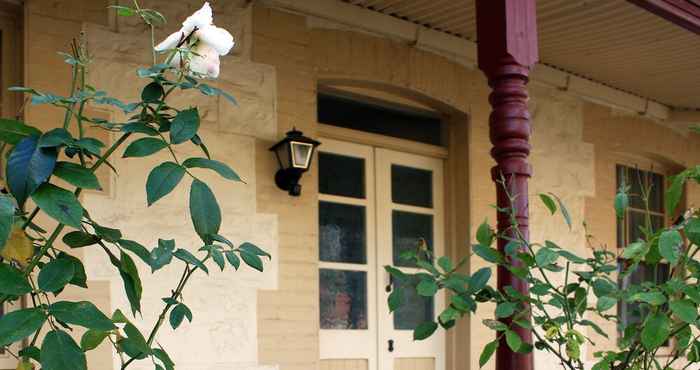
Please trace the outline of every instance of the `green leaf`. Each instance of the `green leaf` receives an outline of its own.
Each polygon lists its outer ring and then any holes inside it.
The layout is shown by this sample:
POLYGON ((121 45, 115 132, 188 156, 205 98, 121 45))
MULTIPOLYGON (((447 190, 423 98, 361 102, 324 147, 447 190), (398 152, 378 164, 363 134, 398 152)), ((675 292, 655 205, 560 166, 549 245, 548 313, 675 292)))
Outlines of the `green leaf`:
POLYGON ((185 174, 185 168, 173 162, 165 162, 154 168, 149 174, 146 185, 147 197, 147 201, 149 206, 155 203, 155 202, 171 192, 179 183, 185 174))
POLYGON ((75 267, 71 261, 64 259, 55 259, 43 267, 39 273, 38 278, 38 284, 40 289, 47 292, 55 292, 64 288, 73 278, 75 271, 75 267))
POLYGON ((413 340, 423 340, 428 338, 434 333, 438 326, 436 322, 427 321, 429 322, 424 322, 420 324, 414 329, 413 336, 413 340))
POLYGON ((180 144, 192 139, 199 129, 200 121, 199 114, 197 108, 192 108, 186 110, 180 111, 173 120, 170 131, 170 135, 171 143, 176 144, 180 144))
POLYGON ((174 240, 165 240, 159 239, 158 243, 158 247, 154 248, 150 253, 149 264, 151 267, 153 273, 171 262, 175 245, 174 240))
POLYGON ((554 200, 548 195, 540 192, 539 196, 541 200, 553 216, 555 212, 556 212, 557 208, 554 200))
POLYGON ((435 295, 438 291, 438 287, 435 281, 431 278, 429 279, 425 279, 420 281, 416 288, 417 293, 421 296, 427 297, 431 297, 435 295))
POLYGON ((687 174, 688 173, 684 172, 680 174, 675 176, 671 180, 671 184, 666 191, 665 196, 665 211, 669 214, 673 214, 675 211, 680 201, 683 192, 683 188, 685 183, 687 179, 687 174))
POLYGON ((682 239, 680 233, 676 230, 667 230, 662 233, 659 239, 659 251, 662 256, 673 266, 677 264, 680 258, 682 245, 682 239))
POLYGON ((233 96, 218 88, 210 86, 206 84, 201 84, 196 87, 201 91, 202 94, 210 96, 220 95, 235 105, 238 106, 237 102, 233 96))
POLYGON ((239 249, 255 255, 268 257, 268 259, 271 259, 271 255, 253 244, 248 242, 245 242, 240 245, 239 249))
POLYGON ((3 294, 19 296, 26 294, 33 290, 26 277, 24 277, 20 271, 9 265, 4 263, 0 263, 0 294, 3 294))
POLYGON ((135 10, 129 7, 116 5, 111 5, 107 7, 110 8, 114 8, 116 11, 118 16, 129 17, 127 16, 132 16, 136 14, 135 10))
POLYGON ((668 338, 670 331, 670 321, 668 317, 662 313, 658 312, 648 317, 642 327, 641 340, 642 344, 647 350, 651 350, 664 344, 668 338))
POLYGON ((242 182, 241 178, 229 167, 229 166, 222 162, 205 158, 189 158, 181 164, 186 168, 203 168, 210 169, 216 172, 223 177, 230 180, 242 182))
POLYGON ((49 332, 43 340, 41 351, 41 362, 42 370, 87 370, 87 366, 85 353, 81 349, 68 334, 62 331, 53 330, 49 332))
POLYGON ((586 263, 588 261, 587 260, 576 255, 568 251, 564 250, 558 250, 557 253, 561 256, 573 263, 580 264, 586 263))
POLYGON ((8 345, 19 341, 33 334, 41 328, 48 317, 41 308, 32 308, 30 309, 24 309, 10 312, 0 316, 0 346, 8 345))
POLYGON ((142 91, 141 96, 142 101, 146 103, 158 103, 163 98, 164 94, 164 90, 162 86, 157 82, 152 82, 146 85, 142 91))
POLYGON ((188 307, 184 304, 180 303, 172 309, 169 319, 171 327, 176 330, 180 325, 185 317, 187 317, 188 321, 192 323, 192 313, 188 307))
POLYGON ((7 182, 10 192, 18 202, 20 208, 23 208, 26 199, 36 191, 39 186, 47 180, 54 170, 58 153, 55 148, 38 148, 38 137, 34 136, 30 136, 23 139, 16 145, 10 153, 6 166, 7 182))
POLYGON ((450 258, 446 256, 443 256, 438 259, 438 265, 446 272, 450 272, 454 267, 450 258))
POLYGON ((558 253, 551 249, 546 247, 544 247, 539 249, 535 255, 535 260, 537 264, 541 267, 545 267, 551 265, 555 263, 559 257, 558 253))
POLYGON ((14 222, 15 207, 12 199, 7 196, 0 194, 0 252, 3 250, 11 233, 14 222))
POLYGON ((165 351, 160 348, 154 348, 152 349, 154 357, 158 358, 165 367, 166 370, 174 370, 174 365, 175 365, 171 359, 165 351))
POLYGON ((629 205, 629 196, 625 191, 621 191, 616 194, 614 204, 616 215, 618 219, 623 219, 625 212, 629 205))
POLYGON ((149 251, 142 245, 137 242, 131 240, 121 239, 117 242, 119 246, 133 253, 139 257, 143 262, 150 266, 151 262, 151 255, 149 251))
MULTIPOLYGON (((221 211, 214 195, 210 188, 204 183, 198 180, 194 180, 191 185, 189 203, 190 213, 195 230, 200 237, 206 244, 210 244, 212 240, 212 235, 218 234, 221 224, 221 211)), ((249 255, 254 253, 245 252, 249 255)), ((244 261, 247 259, 243 257, 244 261)))
POLYGON ((693 216, 688 222, 685 227, 685 233, 687 237, 691 242, 697 246, 700 246, 700 219, 693 216))
POLYGON ((106 145, 99 140, 95 138, 91 138, 83 138, 76 141, 74 145, 94 155, 99 156, 102 148, 106 145))
POLYGON ((123 281, 125 290, 133 313, 140 312, 141 307, 140 303, 142 295, 142 283, 137 269, 133 261, 129 255, 122 252, 120 256, 119 267, 119 271, 123 281))
POLYGON ((637 260, 642 258, 649 250, 649 245, 644 242, 636 242, 628 245, 623 251, 622 256, 625 259, 633 259, 637 260))
POLYGON ((110 333, 106 332, 97 330, 87 330, 83 335, 81 339, 80 346, 84 351, 89 351, 94 349, 98 347, 108 335, 110 333))
POLYGON ((469 282, 469 288, 471 292, 477 292, 484 288, 488 282, 491 276, 492 272, 490 268, 486 267, 479 270, 472 275, 469 282))
POLYGON ((145 138, 141 138, 134 141, 128 145, 123 155, 123 158, 136 157, 145 157, 155 153, 167 147, 167 143, 159 138, 155 138, 147 137, 145 138))
POLYGON ((511 316, 514 314, 517 307, 517 303, 513 302, 503 302, 498 304, 496 308, 495 313, 496 318, 506 318, 511 316))
POLYGON ((480 244, 487 247, 491 245, 494 237, 494 235, 490 227, 486 221, 484 221, 477 230, 476 238, 479 243, 480 244))
POLYGON ((236 255, 234 251, 227 251, 224 253, 227 260, 234 268, 237 271, 240 266, 240 260, 238 256, 236 255))
POLYGON ((47 183, 40 186, 31 197, 37 205, 47 214, 59 222, 80 230, 83 211, 84 211, 78 200, 72 192, 47 183))
POLYGON ((523 344, 522 340, 519 335, 515 332, 511 330, 507 330, 505 333, 506 338, 506 342, 510 349, 514 352, 519 352, 523 344))
POLYGON ((389 311, 392 312, 396 311, 403 303, 404 299, 403 291, 400 287, 396 286, 389 295, 388 300, 389 311))
POLYGON ((75 302, 65 301, 61 301, 52 304, 49 308, 49 313, 57 319, 66 323, 82 326, 89 329, 108 331, 116 328, 110 319, 106 316, 93 304, 87 301, 75 302))
POLYGON ((651 292, 643 292, 634 294, 629 298, 634 301, 638 301, 647 303, 653 306, 659 306, 667 302, 666 296, 662 293, 657 291, 651 292))
POLYGON ((669 306, 671 310, 678 318, 687 323, 692 324, 695 322, 698 316, 697 308, 691 300, 687 299, 677 300, 669 302, 669 306))
POLYGON ((101 226, 95 223, 92 224, 96 234, 103 239, 111 243, 115 243, 121 239, 122 235, 121 231, 117 229, 101 226))
POLYGON ((498 339, 488 343, 483 349, 481 354, 479 358, 479 365, 481 369, 490 359, 495 352, 498 347, 499 343, 498 339))
POLYGON ((491 247, 485 245, 479 244, 475 244, 472 248, 475 254, 483 259, 488 262, 495 263, 500 263, 504 261, 502 254, 497 250, 491 247))
POLYGON ((39 148, 59 147, 65 145, 70 145, 74 140, 70 133, 66 129, 60 128, 56 128, 47 132, 40 137, 38 144, 39 148))
POLYGON ((263 265, 262 261, 258 255, 242 250, 239 253, 244 262, 249 266, 261 272, 263 272, 263 265))
POLYGON ((485 326, 495 331, 504 331, 508 330, 508 326, 502 322, 497 320, 489 319, 485 319, 481 321, 485 326))
POLYGON ((617 304, 617 300, 615 298, 607 296, 603 296, 598 298, 596 306, 596 309, 601 312, 605 312, 613 307, 617 304))
POLYGON ((593 281, 591 285, 592 285, 593 290, 596 297, 609 296, 617 290, 616 286, 614 284, 603 278, 598 278, 593 281))
POLYGON ((80 259, 79 259, 64 252, 60 252, 58 258, 60 259, 64 259, 72 263, 74 267, 74 273, 72 278, 69 284, 70 284, 84 288, 88 288, 87 283, 87 278, 84 266, 80 259))
POLYGON ((209 249, 211 253, 211 256, 214 261, 219 267, 222 272, 225 268, 225 261, 223 253, 218 249, 215 247, 213 247, 209 249))
POLYGON ((4 142, 11 145, 15 145, 23 139, 32 136, 41 136, 41 131, 20 121, 2 118, 0 118, 0 142, 4 142))
POLYGON ((95 189, 100 190, 102 189, 96 176, 93 172, 86 168, 77 164, 69 162, 58 162, 54 170, 54 175, 77 187, 87 189, 95 189))
MULTIPOLYGON (((121 132, 128 133, 140 133, 145 134, 151 136, 158 136, 158 131, 142 122, 130 122, 121 127, 121 132)), ((162 140, 158 140, 160 141, 166 144, 162 140)))
POLYGON ((143 355, 148 355, 152 352, 146 341, 144 337, 138 329, 131 323, 127 323, 124 327, 124 332, 128 338, 127 344, 134 350, 130 355, 137 355, 132 357, 140 358, 143 355))
POLYGON ((563 202, 559 197, 554 194, 550 193, 550 195, 556 199, 558 205, 563 217, 564 217, 565 221, 569 228, 570 230, 572 227, 572 222, 570 214, 568 210, 563 202))
POLYGON ((72 248, 79 248, 95 244, 101 239, 94 235, 81 231, 73 231, 68 233, 63 236, 62 241, 67 245, 72 248))
MULTIPOLYGON (((30 347, 26 347, 19 351, 18 355, 21 357, 33 359, 38 362, 40 362, 40 349, 35 346, 28 346, 30 347)), ((30 369, 28 370, 32 370, 34 369, 30 369)))
POLYGON ((191 264, 201 269, 208 274, 208 268, 204 264, 204 263, 195 256, 188 251, 184 249, 178 249, 172 254, 177 258, 186 263, 191 264))

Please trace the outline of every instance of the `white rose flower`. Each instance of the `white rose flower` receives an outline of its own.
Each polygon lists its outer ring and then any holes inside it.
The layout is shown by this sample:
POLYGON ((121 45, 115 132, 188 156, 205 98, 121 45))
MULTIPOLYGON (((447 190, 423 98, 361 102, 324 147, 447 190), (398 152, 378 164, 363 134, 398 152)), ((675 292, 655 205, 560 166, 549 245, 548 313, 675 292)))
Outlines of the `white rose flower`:
MULTIPOLYGON (((189 70, 194 73, 205 76, 209 78, 217 78, 219 74, 219 68, 220 64, 219 57, 228 54, 235 44, 232 36, 226 29, 216 27, 213 23, 212 9, 207 1, 202 8, 190 16, 182 23, 182 27, 179 31, 172 34, 154 48, 160 52, 176 48, 179 43, 194 32, 193 36, 196 40, 192 49, 193 54, 189 61, 189 70)), ((181 61, 178 53, 171 60, 171 65, 179 66, 181 61)))

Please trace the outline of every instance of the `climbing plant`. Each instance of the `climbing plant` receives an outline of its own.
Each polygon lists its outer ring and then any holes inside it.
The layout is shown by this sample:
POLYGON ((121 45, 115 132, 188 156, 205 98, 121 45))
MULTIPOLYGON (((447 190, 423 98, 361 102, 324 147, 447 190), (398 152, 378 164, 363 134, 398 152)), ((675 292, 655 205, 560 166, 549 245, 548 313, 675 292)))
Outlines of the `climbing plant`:
MULTIPOLYGON (((417 264, 422 271, 411 275, 389 265, 385 269, 397 280, 405 282, 417 279, 417 284, 411 287, 419 296, 432 297, 440 291, 448 291, 449 303, 434 321, 423 322, 414 329, 414 340, 428 339, 439 327, 450 330, 458 319, 476 312, 478 307, 488 303, 495 306, 493 317, 483 320, 483 325, 494 331, 494 339, 483 347, 478 364, 483 367, 493 356, 499 346, 506 345, 511 351, 525 353, 537 350, 548 352, 557 358, 560 368, 574 370, 592 369, 599 370, 643 369, 648 370, 685 369, 700 362, 700 343, 698 309, 700 302, 700 260, 697 256, 700 249, 700 211, 689 209, 671 226, 655 229, 649 213, 649 204, 652 185, 643 180, 639 194, 632 194, 623 181, 615 197, 614 206, 617 217, 623 218, 632 197, 638 197, 647 210, 644 224, 640 228, 641 239, 633 240, 618 253, 598 244, 586 233, 588 249, 585 255, 578 255, 564 245, 560 246, 554 241, 530 242, 518 231, 515 208, 497 209, 499 213, 507 215, 511 225, 505 233, 498 234, 486 221, 478 228, 471 256, 456 262, 445 256, 434 258, 423 247, 405 253, 402 257, 417 264), (462 270, 469 258, 476 257, 504 269, 530 285, 529 294, 525 295, 510 285, 498 290, 488 284, 493 274, 491 267, 484 267, 469 275, 462 270), (619 333, 617 342, 608 348, 598 349, 592 332, 607 339, 611 334, 598 326, 600 322, 612 322, 619 333), (634 305, 638 320, 622 320, 612 309, 622 303, 634 305), (620 283, 643 266, 653 273, 653 279, 628 279, 624 286, 620 283), (518 332, 532 330, 534 344, 527 343, 518 332), (593 360, 585 360, 581 350, 586 343, 593 360), (667 279, 656 279, 662 269, 669 271, 667 279), (499 239, 506 246, 501 251, 493 246, 499 239)), ((677 211, 686 182, 700 183, 700 166, 685 170, 672 178, 664 197, 666 210, 670 215, 677 211)), ((552 214, 561 213, 568 228, 573 227, 571 216, 560 199, 552 194, 540 194, 539 198, 552 214)), ((404 304, 404 291, 396 288, 387 299, 393 312, 404 304)), ((517 195, 509 194, 511 205, 517 195)))
POLYGON ((262 258, 271 256, 251 243, 234 244, 221 234, 222 214, 216 198, 209 185, 193 172, 194 168, 209 170, 232 182, 242 182, 241 178, 226 163, 213 159, 200 133, 200 115, 197 107, 174 107, 169 102, 171 97, 184 90, 194 90, 208 96, 218 96, 236 105, 233 96, 205 82, 219 75, 219 56, 227 54, 235 43, 229 32, 214 25, 209 3, 184 21, 181 29, 156 46, 153 38, 154 28, 165 23, 165 18, 155 10, 141 8, 135 1, 133 7, 114 6, 120 16, 139 17, 151 31, 152 64, 134 71, 144 82, 139 102, 123 102, 87 82, 86 77, 92 57, 83 37, 73 40, 70 52, 61 55, 73 70, 69 96, 62 96, 26 87, 13 87, 10 91, 26 94, 31 105, 48 105, 65 110, 64 119, 46 132, 18 119, 0 118, 0 147, 6 158, 6 188, 0 198, 0 304, 26 305, 0 316, 0 349, 18 359, 20 370, 34 369, 37 364, 44 370, 86 370, 86 354, 104 342, 114 347, 120 358, 122 370, 140 360, 151 361, 157 370, 171 370, 175 366, 166 349, 158 343, 158 331, 167 321, 173 329, 180 327, 185 318, 192 322, 193 315, 182 295, 193 274, 208 274, 210 267, 239 269, 241 262, 259 271, 263 270, 262 258), (200 245, 186 245, 163 235, 154 248, 148 248, 122 231, 94 217, 81 201, 80 194, 87 189, 99 191, 103 188, 94 172, 106 166, 117 172, 110 160, 119 154, 129 162, 161 152, 169 153, 171 159, 154 167, 144 181, 148 207, 175 190, 186 176, 192 179, 189 191, 189 215, 200 245), (123 289, 130 306, 128 311, 101 312, 91 300, 78 302, 63 300, 61 294, 68 286, 88 288, 84 263, 72 255, 72 249, 93 248, 102 251, 123 281, 123 289), (168 296, 163 298, 162 310, 149 331, 142 332, 132 321, 142 310, 143 287, 137 264, 145 264, 154 273, 171 264, 181 264, 182 272, 168 296), (90 105, 107 105, 123 112, 127 118, 123 123, 87 116, 85 108, 90 105), (116 139, 109 147, 97 138, 89 136, 87 128, 96 128, 113 134, 116 139), (200 156, 179 158, 174 147, 192 145, 202 150, 200 156), (57 223, 53 228, 36 222, 38 214, 45 214, 57 223), (87 329, 78 344, 71 334, 75 326, 87 329))

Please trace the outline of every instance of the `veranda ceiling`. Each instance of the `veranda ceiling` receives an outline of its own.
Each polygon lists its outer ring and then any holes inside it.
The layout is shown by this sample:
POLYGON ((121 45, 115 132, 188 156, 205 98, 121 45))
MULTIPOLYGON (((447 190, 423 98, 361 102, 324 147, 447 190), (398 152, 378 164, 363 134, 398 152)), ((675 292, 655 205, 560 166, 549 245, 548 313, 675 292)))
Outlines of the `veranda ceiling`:
MULTIPOLYGON (((538 23, 541 62, 577 75, 677 108, 700 109, 700 36, 624 0, 537 0, 538 23)), ((449 33, 476 42, 475 0, 342 0, 349 3, 420 24, 433 29, 449 33)))

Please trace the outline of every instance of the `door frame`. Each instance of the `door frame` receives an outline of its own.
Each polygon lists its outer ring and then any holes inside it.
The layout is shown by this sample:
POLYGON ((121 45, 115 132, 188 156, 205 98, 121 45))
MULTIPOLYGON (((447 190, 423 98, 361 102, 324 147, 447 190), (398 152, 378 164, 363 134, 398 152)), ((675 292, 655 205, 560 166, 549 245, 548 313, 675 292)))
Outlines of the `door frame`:
POLYGON ((376 227, 371 227, 375 224, 375 185, 374 152, 373 148, 365 145, 327 139, 323 139, 323 145, 318 151, 323 152, 364 159, 365 167, 365 199, 360 199, 318 193, 318 202, 327 201, 335 203, 365 206, 366 261, 364 265, 349 263, 323 262, 319 260, 319 271, 324 268, 353 271, 367 271, 367 276, 367 329, 337 330, 319 329, 319 343, 320 359, 367 359, 369 369, 377 368, 377 346, 372 344, 376 343, 377 333, 377 313, 376 242, 376 227))
MULTIPOLYGON (((391 152, 417 160, 418 168, 433 168, 436 163, 440 162, 438 180, 433 183, 435 216, 434 243, 440 245, 433 250, 436 256, 447 255, 450 239, 447 234, 449 216, 446 202, 448 181, 447 177, 447 148, 426 144, 416 143, 384 136, 319 124, 323 129, 319 131, 323 145, 319 151, 366 159, 365 174, 366 199, 356 199, 318 193, 318 201, 325 201, 366 206, 367 260, 367 266, 374 262, 376 269, 367 268, 368 320, 368 334, 375 337, 371 340, 362 342, 363 336, 343 330, 319 330, 320 360, 337 360, 368 359, 368 369, 383 369, 380 356, 383 341, 373 321, 379 325, 386 321, 393 326, 393 317, 386 313, 387 319, 383 318, 378 309, 379 297, 385 302, 389 295, 381 288, 379 279, 384 279, 383 269, 376 261, 378 254, 376 230, 380 229, 375 220, 377 212, 374 208, 377 203, 376 188, 377 184, 375 179, 377 160, 376 151, 391 152), (404 150, 409 143, 413 150, 404 150), (368 342, 376 345, 365 346, 368 342), (342 346, 330 345, 342 343, 342 346), (388 151, 387 147, 395 149, 388 151), (374 223, 376 227, 370 227, 374 223)), ((442 349, 435 354, 435 370, 445 370, 448 359, 449 343, 443 330, 435 333, 435 344, 442 349)), ((319 269, 328 268, 358 270, 355 264, 332 263, 319 261, 319 269)), ((435 320, 446 304, 445 294, 441 292, 434 297, 434 314, 435 320)), ((406 358, 422 358, 420 351, 416 356, 406 356, 406 358)), ((398 206, 406 210, 418 208, 409 206, 398 206)), ((412 335, 412 331, 406 331, 407 335, 412 335)))
MULTIPOLYGON (((382 265, 393 265, 393 232, 392 215, 394 210, 433 216, 433 242, 432 249, 435 257, 445 255, 445 240, 444 167, 446 163, 441 159, 380 148, 375 148, 376 197, 377 201, 376 229, 385 231, 377 234, 377 270, 382 271, 384 279, 390 284, 389 273, 383 270, 382 265), (393 164, 426 170, 432 172, 433 207, 429 208, 393 203, 392 193, 391 173, 393 164)), ((379 332, 378 340, 380 369, 395 369, 395 360, 402 358, 435 358, 435 370, 445 370, 446 347, 445 330, 437 330, 431 337, 421 341, 413 341, 413 330, 394 330, 393 314, 386 310, 379 309, 379 332), (392 352, 381 350, 389 340, 393 340, 395 348, 392 352)), ((445 293, 441 290, 433 298, 433 321, 445 307, 445 293)), ((386 303, 392 290, 380 290, 380 301, 386 303)), ((413 273, 421 271, 417 268, 396 267, 404 272, 413 273)))

